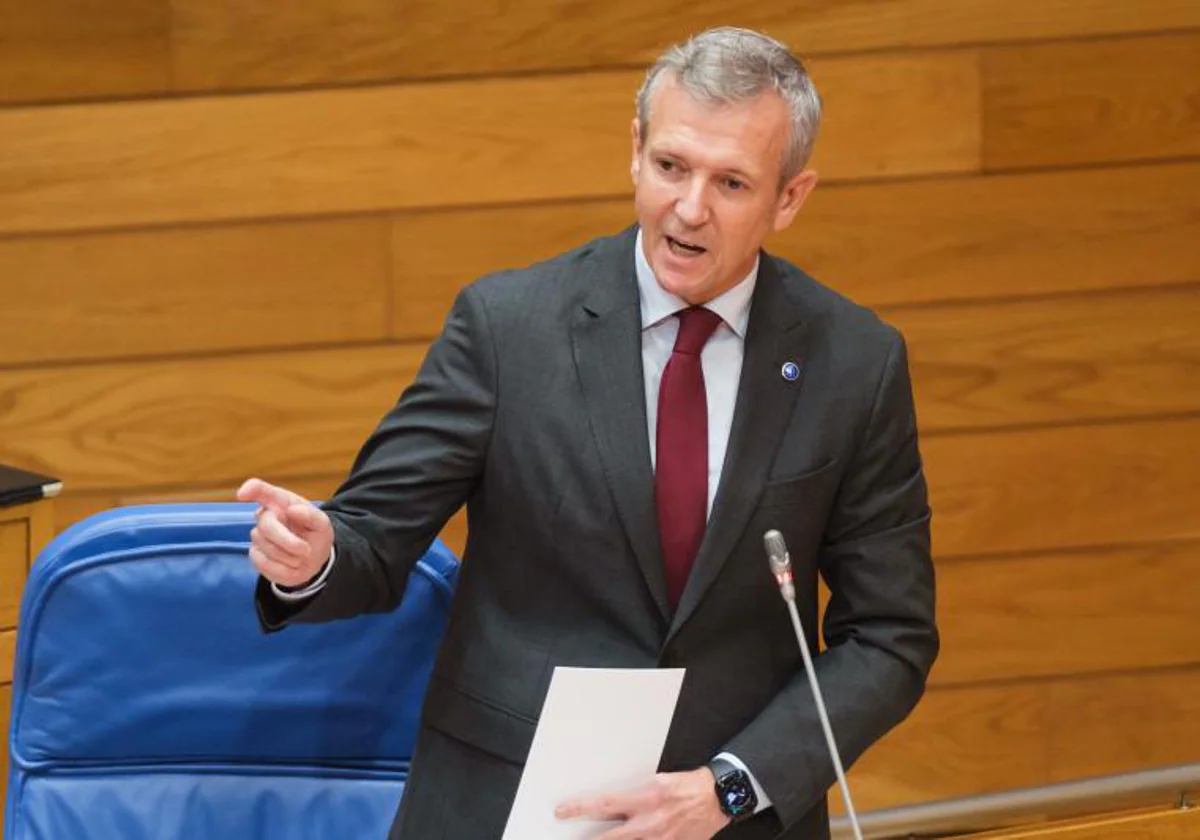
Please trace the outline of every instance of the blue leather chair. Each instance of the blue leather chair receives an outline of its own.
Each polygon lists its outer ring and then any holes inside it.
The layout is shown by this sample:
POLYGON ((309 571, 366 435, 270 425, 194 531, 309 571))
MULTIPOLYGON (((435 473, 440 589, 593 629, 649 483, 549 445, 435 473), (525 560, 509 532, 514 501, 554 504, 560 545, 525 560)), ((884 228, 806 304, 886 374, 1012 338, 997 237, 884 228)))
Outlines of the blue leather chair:
POLYGON ((14 678, 10 776, 4 835, 7 840, 350 840, 385 837, 402 791, 429 672, 446 622, 458 570, 454 556, 440 542, 419 562, 401 607, 392 613, 317 626, 296 626, 268 636, 258 630, 252 599, 255 576, 246 557, 254 507, 237 503, 131 507, 98 515, 64 532, 47 547, 31 572, 22 605, 14 678))

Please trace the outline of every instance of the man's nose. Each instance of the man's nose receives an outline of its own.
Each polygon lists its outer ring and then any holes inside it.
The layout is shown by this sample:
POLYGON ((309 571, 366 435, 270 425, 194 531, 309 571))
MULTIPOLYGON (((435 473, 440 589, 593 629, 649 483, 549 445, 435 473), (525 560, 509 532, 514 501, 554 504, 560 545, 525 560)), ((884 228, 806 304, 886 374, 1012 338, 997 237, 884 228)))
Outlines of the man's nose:
POLYGON ((703 181, 698 179, 688 182, 685 191, 678 199, 675 206, 676 214, 682 222, 690 227, 697 227, 705 223, 708 218, 709 210, 703 181))

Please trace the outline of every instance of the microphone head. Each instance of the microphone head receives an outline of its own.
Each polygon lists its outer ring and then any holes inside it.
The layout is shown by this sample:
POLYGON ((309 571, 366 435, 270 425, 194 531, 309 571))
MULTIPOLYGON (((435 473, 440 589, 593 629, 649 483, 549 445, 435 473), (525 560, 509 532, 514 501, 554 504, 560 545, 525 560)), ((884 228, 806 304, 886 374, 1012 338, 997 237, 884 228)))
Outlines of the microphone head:
POLYGON ((781 533, 777 530, 772 529, 765 533, 763 539, 766 552, 773 572, 777 575, 790 570, 790 560, 784 539, 781 533))

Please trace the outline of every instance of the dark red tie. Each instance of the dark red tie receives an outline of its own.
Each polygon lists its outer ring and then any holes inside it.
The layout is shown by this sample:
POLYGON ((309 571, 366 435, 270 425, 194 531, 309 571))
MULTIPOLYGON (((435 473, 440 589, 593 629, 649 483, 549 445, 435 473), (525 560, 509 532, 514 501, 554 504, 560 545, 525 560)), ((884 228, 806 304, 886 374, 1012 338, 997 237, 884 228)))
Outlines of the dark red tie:
POLYGON ((673 611, 677 606, 705 532, 707 516, 708 479, 708 443, 707 402, 700 352, 722 319, 713 312, 699 306, 678 312, 679 330, 671 356, 662 374, 658 398, 655 484, 657 509, 669 602, 673 611))

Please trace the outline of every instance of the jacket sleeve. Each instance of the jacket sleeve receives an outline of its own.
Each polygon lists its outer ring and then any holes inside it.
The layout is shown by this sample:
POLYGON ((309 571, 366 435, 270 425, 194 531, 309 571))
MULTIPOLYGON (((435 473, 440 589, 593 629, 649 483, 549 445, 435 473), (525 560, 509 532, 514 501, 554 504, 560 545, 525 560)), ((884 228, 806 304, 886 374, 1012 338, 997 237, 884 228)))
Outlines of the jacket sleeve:
POLYGON ((401 600, 410 571, 451 515, 466 502, 479 481, 487 455, 495 409, 497 372, 494 345, 484 306, 470 286, 457 297, 440 336, 431 347, 415 379, 361 448, 348 478, 323 508, 333 522, 337 559, 322 590, 305 602, 286 604, 273 596, 261 578, 255 596, 260 621, 266 630, 277 630, 289 622, 318 622, 393 609, 401 600))
MULTIPOLYGON (((868 747, 907 716, 921 696, 940 643, 935 624, 935 588, 930 542, 930 513, 918 445, 915 413, 904 342, 895 332, 882 370, 867 423, 839 490, 827 525, 818 564, 832 595, 822 625, 827 650, 814 659, 818 678, 844 765, 848 768, 868 747)), ((801 670, 752 722, 725 747, 746 763, 768 794, 785 828, 805 814, 837 780, 807 677, 801 670)))

